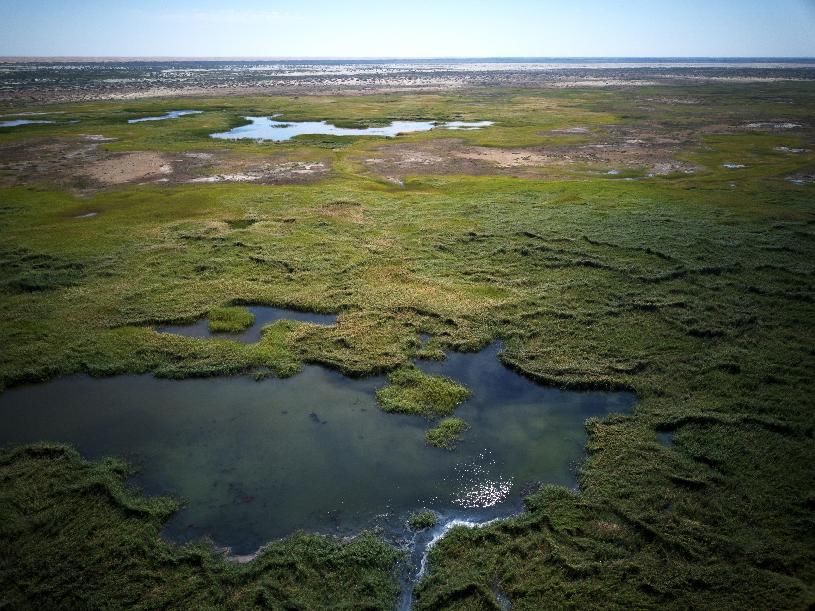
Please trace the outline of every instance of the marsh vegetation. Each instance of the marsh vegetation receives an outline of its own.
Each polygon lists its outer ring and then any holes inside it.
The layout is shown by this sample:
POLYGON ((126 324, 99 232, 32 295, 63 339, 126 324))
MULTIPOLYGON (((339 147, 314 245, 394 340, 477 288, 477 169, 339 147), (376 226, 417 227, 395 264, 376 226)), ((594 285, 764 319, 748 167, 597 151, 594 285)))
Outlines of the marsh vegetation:
MULTIPOLYGON (((102 376, 144 375, 152 383, 204 384, 230 375, 229 383, 292 382, 317 371, 369 384, 370 418, 405 419, 418 455, 452 461, 494 427, 528 450, 524 513, 477 529, 454 528, 433 547, 414 601, 416 608, 491 608, 506 599, 516 608, 591 606, 599 597, 616 607, 805 608, 813 603, 813 387, 815 220, 813 205, 815 87, 808 81, 582 89, 467 89, 454 93, 237 97, 91 102, 47 106, 67 121, 0 132, 0 377, 6 409, 22 384, 66 384, 71 374, 102 376), (215 140, 209 134, 238 127, 244 117, 277 113, 293 121, 496 121, 487 129, 417 132, 394 139, 319 134, 278 143, 215 140), (280 319, 257 327, 243 310, 257 305, 336 315, 331 325, 280 319), (427 446, 424 435, 446 417, 461 418, 469 427, 453 452, 427 446), (128 124, 126 119, 192 106, 205 112, 178 120, 128 124), (562 444, 578 451, 556 476, 539 467, 547 450, 562 457, 562 444), (558 395, 565 427, 543 426, 538 410, 558 395), (212 336, 188 337, 161 327, 213 322, 212 336), (217 331, 255 330, 257 341, 218 339, 217 331), (528 412, 542 428, 505 426, 528 412), (191 181, 240 174, 258 176, 257 181, 191 181), (622 398, 593 411, 610 390, 622 398), (506 392, 517 392, 524 400, 502 403, 506 392)), ((178 507, 172 499, 138 495, 126 486, 125 464, 96 455, 91 463, 65 447, 43 444, 4 450, 1 460, 0 586, 11 606, 326 606, 389 608, 397 596, 399 552, 376 534, 345 541, 304 533, 275 542, 248 564, 233 565, 204 545, 175 546, 158 535, 178 507)), ((335 405, 327 395, 313 409, 321 422, 335 405)), ((60 410, 67 393, 55 392, 41 409, 60 410)), ((43 112, 42 107, 20 105, 3 112, 43 112)), ((374 433, 360 444, 384 444, 374 433)))

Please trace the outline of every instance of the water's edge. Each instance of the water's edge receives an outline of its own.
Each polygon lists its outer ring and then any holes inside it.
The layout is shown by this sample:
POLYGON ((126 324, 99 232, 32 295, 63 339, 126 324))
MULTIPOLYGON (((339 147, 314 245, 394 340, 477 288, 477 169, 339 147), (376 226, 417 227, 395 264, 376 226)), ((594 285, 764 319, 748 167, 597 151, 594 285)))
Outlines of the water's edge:
MULTIPOLYGON (((518 432, 511 429, 528 422, 522 419, 515 422, 506 420, 502 421, 508 428, 504 434, 504 443, 519 451, 517 444, 535 447, 541 444, 548 445, 565 442, 558 436, 565 431, 557 427, 564 425, 557 420, 558 408, 571 414, 570 418, 591 415, 607 415, 614 408, 628 409, 633 405, 635 398, 631 393, 582 393, 584 397, 579 397, 580 393, 570 393, 542 386, 527 376, 506 366, 499 358, 503 348, 502 342, 496 342, 476 353, 465 353, 449 352, 445 361, 417 361, 417 365, 428 374, 446 375, 465 385, 474 389, 474 398, 462 405, 457 413, 465 416, 475 427, 473 434, 477 433, 478 428, 487 429, 491 421, 486 419, 485 413, 491 413, 490 419, 500 415, 521 418, 523 411, 523 406, 531 403, 537 406, 531 415, 543 422, 543 430, 534 430, 521 426, 520 437, 518 432), (550 413, 543 409, 549 400, 557 404, 558 400, 564 401, 564 404, 550 413), (502 398, 507 404, 501 406, 502 398), (487 410, 484 414, 478 410, 487 410), (559 394, 564 398, 558 399, 559 394), (602 399, 607 395, 609 399, 602 399), (547 435, 541 437, 542 432, 547 435), (589 396, 595 394, 599 397, 589 396)), ((373 530, 386 542, 404 552, 404 559, 398 563, 396 575, 400 588, 395 607, 400 611, 410 609, 413 601, 413 591, 427 571, 429 554, 433 547, 455 527, 479 528, 518 515, 524 511, 523 498, 528 495, 530 488, 524 487, 520 492, 516 485, 516 492, 510 497, 505 497, 500 503, 472 508, 463 505, 458 508, 447 506, 443 508, 445 502, 438 498, 434 499, 438 506, 433 507, 439 518, 438 523, 433 527, 415 532, 408 527, 405 512, 407 505, 403 501, 400 507, 397 497, 389 498, 388 503, 384 508, 385 513, 375 518, 360 522, 350 510, 347 515, 342 514, 340 509, 338 524, 344 522, 342 531, 338 528, 334 533, 322 528, 329 523, 315 522, 313 517, 305 516, 304 519, 312 520, 312 527, 301 528, 306 532, 331 536, 341 540, 349 540, 364 532, 373 530)), ((298 435, 300 430, 308 430, 307 436, 311 434, 320 435, 332 434, 332 426, 341 431, 344 425, 355 422, 342 420, 342 410, 337 409, 333 411, 318 401, 320 397, 335 397, 341 407, 344 397, 340 393, 345 386, 337 386, 339 378, 345 378, 341 374, 329 373, 326 368, 315 366, 307 366, 306 371, 324 371, 326 378, 321 374, 313 379, 301 373, 303 383, 315 390, 313 382, 327 381, 329 385, 322 389, 324 395, 314 395, 317 400, 313 409, 320 412, 311 411, 309 428, 303 425, 304 429, 291 429, 292 434, 298 435)), ((265 505, 269 492, 263 489, 253 489, 253 479, 246 479, 245 474, 239 471, 225 477, 212 473, 205 480, 207 484, 221 484, 235 482, 240 491, 235 494, 244 495, 242 501, 232 501, 231 505, 222 505, 218 511, 227 513, 218 513, 226 531, 234 533, 239 531, 229 531, 236 517, 241 520, 241 506, 234 503, 252 503, 257 495, 257 505, 263 505, 263 509, 256 507, 254 511, 266 512, 265 505), (230 517, 226 517, 228 513, 235 514, 230 517)), ((262 329, 266 324, 282 319, 298 317, 303 322, 314 324, 336 324, 336 315, 320 315, 312 313, 300 313, 269 307, 255 306, 250 308, 256 317, 253 325, 234 340, 251 342, 259 340, 262 329)), ((205 405, 196 405, 195 415, 201 418, 202 426, 212 426, 216 437, 223 435, 228 439, 230 435, 244 430, 225 428, 238 417, 253 423, 252 418, 258 416, 244 407, 240 409, 224 402, 224 409, 213 411, 205 405), (216 417, 220 419, 212 425, 204 421, 216 417)), ((151 398, 160 397, 171 404, 176 391, 183 382, 173 381, 163 381, 159 384, 145 384, 141 376, 115 376, 115 378, 128 378, 123 381, 131 391, 136 390, 149 405, 151 398), (171 392, 162 385, 173 384, 171 392)), ((479 451, 489 455, 491 446, 487 442, 491 439, 498 444, 493 447, 498 460, 510 461, 500 468, 510 471, 490 472, 488 467, 476 474, 482 479, 486 477, 494 477, 498 474, 507 474, 513 477, 518 473, 516 484, 520 485, 530 481, 528 472, 522 474, 511 469, 512 464, 518 465, 518 457, 513 455, 502 456, 501 452, 505 450, 495 438, 478 439, 479 451)), ((216 543, 219 539, 214 536, 210 538, 214 550, 230 562, 242 564, 250 562, 259 556, 268 546, 277 541, 286 539, 291 533, 281 536, 268 538, 251 553, 233 553, 232 547, 221 547, 216 543)), ((551 465, 545 460, 541 462, 532 461, 527 468, 542 476, 544 481, 563 485, 567 484, 563 479, 563 471, 550 471, 551 465)), ((176 525, 162 530, 162 536, 171 543, 177 544, 182 543, 189 533, 196 531, 184 531, 189 527, 177 522, 190 520, 186 515, 174 522, 169 522, 176 525)), ((203 321, 189 325, 170 326, 157 329, 161 332, 180 333, 195 336, 211 336, 203 321)), ((173 430, 173 426, 183 433, 183 426, 188 422, 181 416, 175 416, 176 420, 168 414, 153 422, 149 421, 145 424, 173 430)), ((77 380, 76 384, 65 386, 68 391, 86 396, 88 388, 105 390, 105 387, 96 386, 93 380, 77 380)), ((227 391, 226 395, 240 403, 242 399, 253 398, 248 394, 240 394, 249 392, 241 386, 222 385, 219 388, 221 392, 227 391)), ((289 405, 284 402, 279 405, 264 403, 259 406, 264 410, 273 411, 277 408, 286 407, 280 414, 288 414, 288 410, 292 410, 292 414, 299 418, 308 416, 307 412, 298 413, 296 404, 289 405)), ((189 445, 193 443, 204 446, 195 450, 208 452, 207 445, 208 437, 199 438, 195 437, 191 439, 181 438, 179 444, 185 442, 189 445)), ((111 417, 103 412, 97 414, 91 410, 88 414, 70 412, 71 420, 77 419, 81 424, 81 417, 102 417, 101 424, 104 425, 104 417, 111 417)), ((362 391, 369 394, 377 382, 384 382, 383 378, 375 376, 367 381, 362 391)), ((462 484, 460 480, 447 480, 445 475, 441 480, 444 487, 452 492, 456 485, 462 484)), ((0 394, 0 410, 10 404, 3 400, 18 391, 12 389, 0 394)), ((126 410, 127 406, 110 402, 110 398, 117 396, 109 394, 98 401, 105 406, 116 405, 126 410)), ((396 422, 401 418, 406 419, 406 424, 413 426, 409 421, 411 417, 390 414, 385 416, 389 422, 396 422)), ((285 387, 274 386, 269 389, 272 395, 285 393, 285 387)), ((580 456, 576 460, 581 463, 585 456, 585 436, 580 446, 580 456)), ((450 458, 451 454, 433 454, 433 462, 450 458)), ((382 449, 366 440, 366 446, 373 454, 382 449)), ((420 509, 421 496, 413 496, 413 509, 420 509)), ((128 479, 130 484, 140 488, 142 483, 135 476, 128 479)), ((250 535, 258 535, 261 531, 252 531, 252 525, 243 526, 250 535)), ((378 429, 373 428, 365 432, 372 441, 378 429)), ((543 455, 521 454, 522 458, 547 458, 543 455)), ((575 461, 567 466, 570 473, 575 474, 577 466, 575 461)), ((345 486, 349 495, 354 493, 353 485, 359 486, 359 482, 345 486)), ((250 443, 241 449, 251 454, 255 448, 250 443)), ((370 409, 370 405, 354 403, 362 412, 366 412, 365 406, 370 409)), ((370 421, 373 414, 368 409, 364 417, 366 422, 370 421)), ((200 389, 210 394, 215 388, 211 385, 200 389)), ((276 464, 270 460, 275 469, 287 469, 284 464, 276 464)), ((205 518, 201 525, 195 524, 195 528, 208 528, 205 518)), ((23 400, 16 404, 12 403, 13 407, 28 406, 23 400)), ((296 376, 287 382, 283 380, 278 384, 289 384, 301 376, 296 376)), ((156 494, 162 491, 150 490, 149 486, 145 494, 156 494)), ((411 494, 420 495, 420 488, 411 489, 411 494)), ((404 436, 410 429, 400 429, 399 435, 404 436)), ((413 480, 406 480, 398 485, 411 485, 413 480)), ((5 435, 0 434, 0 445, 9 440, 4 439, 5 435)), ((58 436, 60 431, 70 431, 70 429, 54 428, 58 436)), ((20 428, 20 422, 11 422, 10 426, 20 428)), ((416 474, 420 476, 428 476, 419 468, 416 474)), ((38 404, 36 395, 31 403, 35 408, 38 404)), ((285 520, 284 514, 276 514, 278 524, 282 516, 285 520)), ((196 502, 205 502, 209 497, 201 497, 196 502)), ((271 504, 270 511, 277 511, 277 505, 271 504)), ((428 472, 432 478, 442 472, 428 472)), ((305 501, 309 500, 307 489, 303 494, 305 501)), ((202 515, 194 515, 192 519, 197 522, 202 515)), ((366 480, 361 485, 366 488, 371 483, 366 480)), ((38 422, 37 418, 27 418, 23 420, 38 422)), ((143 448, 137 445, 140 451, 149 451, 151 448, 143 448)), ((222 458, 228 461, 231 456, 227 453, 222 458)), ((223 448, 214 448, 214 451, 223 453, 223 448)), ((402 454, 399 458, 409 458, 410 454, 402 454)), ((45 385, 39 384, 29 388, 39 388, 45 385)), ((483 466, 487 464, 483 461, 475 466, 483 466)), ((429 338, 421 335, 420 339, 425 341, 429 338)), ((387 477, 388 470, 380 471, 387 477)), ((374 477, 378 475, 369 473, 367 477, 374 477)), ((185 406, 173 404, 177 409, 185 406)), ((585 435, 585 429, 583 425, 581 435, 585 435)), ((387 453, 392 453, 395 449, 391 447, 387 453)), ((381 505, 371 505, 375 510, 381 505)), ((466 464, 463 462, 458 462, 459 467, 466 464)), ((145 411, 146 416, 152 415, 149 411, 145 411)), ((158 438, 157 442, 162 444, 162 438, 158 438)), ((334 437, 322 438, 331 441, 334 437)), ((192 458, 197 459, 197 455, 193 453, 192 458)), ((228 464, 234 472, 234 465, 228 464)), ((67 407, 61 411, 71 411, 67 407)), ((108 455, 116 455, 114 450, 108 455)), ((141 419, 132 422, 142 423, 141 419)), ((256 386, 248 386, 251 388, 261 388, 256 386)), ((214 404, 221 405, 215 399, 214 404)), ((60 408, 65 407, 60 401, 60 408)), ((104 446, 97 446, 98 451, 104 446)), ((575 442, 567 440, 566 444, 575 442)), ((582 418, 581 425, 586 421, 582 418)), ((351 466, 359 467, 358 463, 351 466)), ((46 399, 50 396, 44 393, 46 399)), ((57 392, 58 397, 64 397, 57 392)), ((272 424, 278 422, 269 420, 272 424)), ((568 433, 567 438, 574 433, 568 433)), ((469 455, 462 457, 466 460, 469 455)), ((270 499, 275 500, 274 494, 270 499)), ((576 423, 568 425, 574 427, 576 423)), ((116 431, 109 431, 115 435, 116 431)), ((67 443, 63 439, 60 443, 67 443)), ((483 453, 479 457, 485 458, 483 453)), ((436 450, 423 450, 433 452, 436 450)), ((260 383, 250 382, 255 385, 260 383)), ((271 418, 267 413, 266 418, 271 418)), ((204 518, 209 517, 204 513, 204 518)), ((251 505, 243 505, 251 508, 251 505)), ((57 390, 62 387, 56 386, 57 390)), ((567 445, 564 449, 571 447, 567 445)))

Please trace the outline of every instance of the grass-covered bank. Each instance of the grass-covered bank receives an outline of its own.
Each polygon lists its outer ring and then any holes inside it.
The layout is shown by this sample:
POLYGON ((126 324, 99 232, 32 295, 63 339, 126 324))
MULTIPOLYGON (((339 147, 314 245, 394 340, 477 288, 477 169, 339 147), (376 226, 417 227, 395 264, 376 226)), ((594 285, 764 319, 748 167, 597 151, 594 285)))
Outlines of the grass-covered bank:
POLYGON ((39 445, 0 452, 0 600, 6 608, 73 609, 151 609, 162 608, 209 609, 240 608, 311 609, 319 608, 386 609, 392 606, 397 592, 392 573, 401 554, 370 533, 345 541, 303 533, 266 546, 251 563, 229 562, 206 545, 175 546, 159 539, 160 526, 178 506, 172 499, 138 497, 123 484, 128 468, 114 459, 88 464, 73 451, 60 445, 39 445))
MULTIPOLYGON (((444 164, 405 177, 404 187, 385 183, 363 163, 379 147, 434 145, 442 137, 432 132, 385 143, 356 140, 268 148, 251 142, 230 147, 247 155, 304 154, 298 147, 331 152, 333 175, 312 185, 132 185, 74 194, 43 180, 0 191, 0 380, 7 385, 73 373, 151 372, 170 377, 238 374, 291 375, 305 362, 320 362, 352 374, 398 372, 387 394, 405 409, 405 396, 452 410, 462 392, 404 372, 411 358, 449 348, 473 350, 501 337, 507 363, 546 383, 579 388, 629 388, 641 397, 633 415, 589 424, 589 458, 582 471, 580 495, 549 488, 531 497, 527 515, 475 531, 455 530, 432 551, 429 571, 415 598, 421 608, 492 608, 503 595, 517 608, 608 606, 614 607, 805 608, 814 602, 813 417, 815 210, 812 185, 789 182, 788 177, 813 174, 813 89, 810 84, 619 90, 462 93, 463 119, 497 119, 497 128, 460 135, 469 146, 504 148, 538 146, 537 152, 582 145, 605 151, 621 125, 642 137, 671 138, 671 156, 698 169, 688 174, 606 174, 618 167, 606 159, 560 168, 557 180, 519 167, 450 175, 444 164), (340 314, 336 328, 280 321, 256 345, 155 334, 152 323, 199 319, 220 308, 255 303, 340 314), (795 130, 743 128, 761 121, 802 123, 795 130)), ((147 560, 119 572, 115 534, 123 515, 115 504, 101 516, 99 486, 70 486, 78 475, 105 471, 59 454, 10 454, 4 463, 3 522, 16 534, 1 570, 18 602, 70 595, 71 584, 51 569, 71 565, 93 588, 91 602, 117 597, 126 584, 179 584, 179 553, 157 541, 158 509, 143 521, 125 520, 126 539, 147 560), (83 542, 59 521, 41 522, 26 507, 52 504, 84 528, 110 529, 92 563, 72 566, 72 545, 83 542)), ((76 110, 100 115, 91 126, 53 127, 62 138, 91 128, 118 138, 114 150, 213 148, 205 133, 233 115, 201 115, 139 131, 121 121, 132 114, 101 103, 76 110)), ((370 556, 332 556, 333 542, 309 556, 296 538, 282 547, 309 580, 313 569, 342 594, 337 604, 388 606, 390 563, 368 562, 364 578, 352 568, 370 556)), ((303 100, 299 118, 454 118, 455 96, 393 96, 303 100)), ((195 571, 182 576, 227 606, 274 605, 300 595, 285 589, 279 599, 230 598, 229 577, 207 580, 195 571)), ((241 570, 276 576, 270 563, 241 570)), ((269 110, 294 101, 263 100, 269 110)), ((324 604, 317 598, 301 600, 305 607, 324 604)), ((208 558, 215 573, 227 568, 208 558)))

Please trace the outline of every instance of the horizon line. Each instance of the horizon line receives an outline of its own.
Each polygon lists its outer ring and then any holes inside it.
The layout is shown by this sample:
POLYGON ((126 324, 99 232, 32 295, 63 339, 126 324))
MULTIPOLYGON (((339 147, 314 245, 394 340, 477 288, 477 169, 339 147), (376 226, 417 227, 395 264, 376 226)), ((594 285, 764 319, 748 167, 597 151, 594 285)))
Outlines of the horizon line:
POLYGON ((665 55, 621 56, 610 55, 570 56, 522 55, 448 56, 384 56, 281 56, 241 55, 231 56, 209 55, 0 55, 0 61, 33 59, 44 60, 173 60, 182 61, 186 60, 211 61, 225 60, 242 61, 295 61, 310 60, 314 61, 361 60, 534 60, 742 60, 815 60, 815 55, 808 56, 769 55, 765 56, 741 55, 715 55, 687 56, 665 55))

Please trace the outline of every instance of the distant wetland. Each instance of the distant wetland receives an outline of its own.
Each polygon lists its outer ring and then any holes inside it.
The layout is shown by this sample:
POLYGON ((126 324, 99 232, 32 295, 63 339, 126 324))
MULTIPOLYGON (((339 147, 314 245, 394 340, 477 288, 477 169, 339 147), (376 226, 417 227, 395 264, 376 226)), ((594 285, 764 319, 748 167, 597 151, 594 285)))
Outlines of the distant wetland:
POLYGON ((14 609, 515 609, 810 609, 815 605, 815 486, 812 396, 815 392, 815 63, 811 60, 540 60, 44 62, 0 60, 0 121, 54 121, 0 128, 0 607, 14 609))
POLYGON ((251 122, 247 125, 236 127, 227 132, 211 133, 212 138, 230 140, 246 139, 278 141, 286 141, 301 135, 367 136, 377 136, 391 138, 403 133, 421 132, 436 129, 465 130, 479 129, 493 125, 493 121, 455 122, 411 121, 392 121, 386 125, 354 128, 337 126, 326 121, 281 121, 271 117, 260 117, 246 116, 246 120, 251 122))

